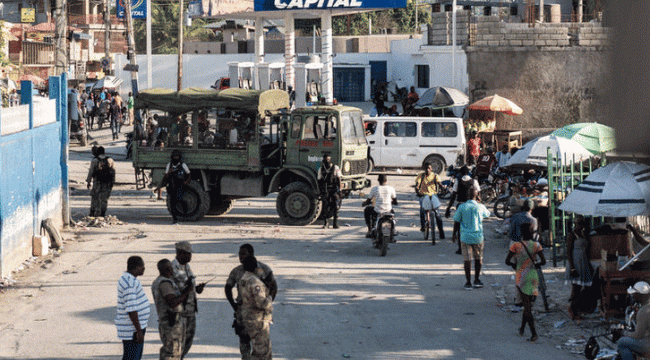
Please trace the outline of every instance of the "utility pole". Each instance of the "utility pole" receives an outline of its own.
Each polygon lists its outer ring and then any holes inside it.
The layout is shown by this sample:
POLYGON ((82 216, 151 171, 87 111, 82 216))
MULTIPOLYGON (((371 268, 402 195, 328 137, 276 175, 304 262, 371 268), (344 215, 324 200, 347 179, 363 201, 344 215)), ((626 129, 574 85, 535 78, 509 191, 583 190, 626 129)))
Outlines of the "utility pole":
POLYGON ((181 91, 182 87, 183 65, 183 44, 184 16, 184 0, 179 0, 179 19, 178 42, 178 56, 177 91, 181 91))
POLYGON ((56 44, 55 55, 55 74, 59 75, 67 71, 68 64, 67 59, 67 32, 66 34, 67 26, 67 0, 56 0, 54 12, 56 17, 55 24, 55 40, 56 44))
MULTIPOLYGON (((105 31, 104 38, 105 58, 110 60, 110 22, 111 24, 110 13, 109 0, 104 0, 104 19, 105 31)), ((112 61, 108 69, 105 69, 104 72, 107 75, 111 75, 112 61)))
MULTIPOLYGON (((139 91, 138 86, 138 69, 136 61, 136 52, 134 36, 133 18, 131 11, 132 7, 131 0, 123 0, 125 9, 125 18, 127 29, 128 43, 127 56, 130 60, 129 65, 131 76, 131 87, 133 96, 137 96, 139 91)), ((134 123, 134 125, 141 122, 140 111, 135 109, 134 114, 135 119, 131 119, 134 123)), ((150 17, 150 14, 146 15, 150 17)))

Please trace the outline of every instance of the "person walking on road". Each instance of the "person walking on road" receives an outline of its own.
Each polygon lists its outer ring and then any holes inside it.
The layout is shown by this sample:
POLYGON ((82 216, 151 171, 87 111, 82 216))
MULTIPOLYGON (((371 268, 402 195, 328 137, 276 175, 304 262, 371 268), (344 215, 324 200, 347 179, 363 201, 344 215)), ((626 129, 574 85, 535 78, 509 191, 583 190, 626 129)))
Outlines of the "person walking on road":
POLYGON ((104 217, 106 213, 108 201, 115 181, 115 175, 114 160, 105 155, 105 150, 103 146, 98 146, 95 152, 95 157, 92 159, 86 180, 88 189, 92 188, 90 193, 91 197, 90 217, 104 217))
POLYGON ((255 256, 249 256, 243 260, 243 265, 244 274, 238 283, 238 291, 241 291, 241 297, 242 301, 239 307, 239 312, 241 317, 244 332, 249 339, 251 348, 250 357, 251 360, 267 360, 272 358, 272 351, 270 337, 270 324, 272 321, 272 305, 273 299, 268 288, 260 278, 255 274, 258 264, 255 256))
POLYGON ((191 175, 190 170, 186 164, 182 161, 182 152, 179 150, 173 150, 171 154, 171 161, 167 164, 165 174, 161 184, 153 192, 158 192, 162 186, 166 186, 167 195, 170 200, 170 210, 172 217, 172 223, 178 223, 178 214, 182 215, 187 213, 187 204, 184 200, 184 195, 185 189, 191 180, 191 175))
POLYGON ((188 353, 192 345, 196 329, 196 313, 198 312, 197 301, 197 294, 202 294, 206 283, 195 285, 195 277, 191 269, 189 264, 191 260, 193 251, 191 245, 188 241, 180 241, 175 244, 176 253, 176 257, 171 263, 173 271, 173 279, 178 289, 190 289, 180 315, 183 319, 184 325, 182 352, 180 359, 183 359, 188 353))
POLYGON ((339 167, 333 163, 330 154, 325 154, 322 159, 322 162, 317 175, 318 184, 320 189, 324 207, 323 212, 324 223, 323 228, 327 227, 328 218, 333 217, 333 221, 332 225, 334 229, 338 229, 339 227, 337 223, 338 218, 338 214, 342 199, 341 192, 341 183, 342 173, 339 167))
POLYGON ((116 99, 113 97, 110 108, 110 120, 112 135, 112 140, 117 140, 119 134, 121 130, 122 122, 122 117, 121 108, 116 99))
POLYGON ((128 96, 126 103, 127 113, 127 117, 125 123, 125 125, 129 125, 135 121, 134 114, 134 98, 131 92, 130 93, 129 91, 128 96))
MULTIPOLYGON (((442 219, 437 210, 440 206, 440 202, 437 196, 438 190, 441 184, 439 176, 432 171, 432 166, 430 163, 426 163, 423 168, 426 170, 417 176, 415 182, 415 188, 416 194, 419 198, 420 210, 420 222, 421 226, 420 231, 425 233, 426 219, 426 211, 430 211, 434 217, 429 220, 432 221, 435 219, 439 232, 440 239, 445 239, 443 227, 442 219)), ((432 232, 436 227, 431 224, 432 232)), ((435 235, 434 233, 433 238, 435 243, 435 235)))
POLYGON ((145 271, 145 265, 143 259, 138 256, 131 256, 127 261, 127 270, 120 278, 117 285, 117 315, 115 321, 118 338, 122 340, 123 344, 123 355, 122 360, 139 360, 142 358, 144 338, 150 314, 150 303, 137 277, 143 275, 145 271))
POLYGON ((483 284, 479 279, 482 263, 484 244, 483 219, 489 217, 490 213, 484 205, 478 202, 478 191, 472 187, 469 195, 470 199, 459 206, 454 216, 454 228, 453 235, 454 241, 460 240, 462 253, 464 261, 464 268, 466 279, 465 289, 470 290, 473 288, 482 288, 483 284), (471 259, 474 258, 474 269, 475 273, 474 280, 474 284, 471 283, 471 259), (460 239, 457 239, 457 234, 460 234, 460 239))
MULTIPOLYGON (((240 246, 238 255, 241 264, 233 269, 230 273, 225 285, 224 289, 226 297, 235 312, 235 320, 233 324, 236 333, 239 337, 240 352, 243 360, 251 359, 252 348, 251 347, 251 340, 245 331, 242 310, 241 306, 243 301, 242 297, 243 291, 240 287, 240 280, 243 278, 246 271, 243 264, 246 259, 254 256, 254 249, 252 245, 248 244, 244 244, 240 246), (236 301, 233 295, 232 288, 237 287, 237 296, 236 301)), ((255 261, 257 265, 252 273, 263 282, 266 287, 269 295, 273 301, 277 293, 277 284, 272 271, 270 267, 263 263, 255 261)))
POLYGON ((171 261, 167 259, 163 259, 158 262, 157 267, 159 271, 159 275, 152 284, 152 292, 159 320, 159 331, 162 344, 159 360, 179 360, 183 354, 185 327, 185 318, 180 315, 187 301, 189 294, 194 290, 192 286, 187 286, 183 289, 180 289, 173 280, 173 269, 171 261))
POLYGON ((524 308, 521 325, 519 329, 519 335, 523 337, 526 324, 528 324, 531 332, 531 337, 527 340, 535 342, 538 338, 534 324, 534 319, 532 311, 532 305, 538 293, 539 281, 539 277, 537 269, 546 263, 542 246, 537 242, 533 240, 534 233, 531 223, 525 223, 520 226, 522 240, 511 245, 505 261, 506 265, 516 267, 515 283, 521 298, 523 302, 524 308), (539 257, 539 262, 535 259, 539 257), (515 262, 510 261, 514 258, 515 262))
MULTIPOLYGON (((478 192, 480 192, 480 187, 478 181, 472 178, 469 174, 469 167, 465 165, 460 169, 459 177, 454 184, 449 202, 444 217, 449 218, 451 214, 451 208, 456 201, 458 202, 457 210, 461 204, 467 201, 469 197, 469 193, 470 189, 474 189, 478 192)), ((458 248, 455 254, 462 254, 461 243, 458 241, 458 248)), ((456 239, 459 237, 459 233, 455 233, 456 239)))

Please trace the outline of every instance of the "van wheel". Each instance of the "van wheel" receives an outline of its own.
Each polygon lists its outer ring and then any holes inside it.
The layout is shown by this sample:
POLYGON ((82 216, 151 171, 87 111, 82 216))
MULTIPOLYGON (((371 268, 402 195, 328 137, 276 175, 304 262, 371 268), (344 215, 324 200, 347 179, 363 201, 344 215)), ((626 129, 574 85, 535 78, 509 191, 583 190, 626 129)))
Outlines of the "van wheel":
POLYGON ((201 220, 205 215, 210 207, 210 195, 204 190, 202 185, 193 179, 189 184, 184 186, 184 190, 182 203, 177 204, 176 208, 172 210, 171 197, 177 194, 168 192, 166 202, 169 213, 175 212, 176 216, 179 221, 190 222, 201 220))
POLYGON ((322 204, 317 195, 310 186, 303 182, 293 182, 282 188, 276 200, 276 208, 281 220, 283 224, 300 226, 312 224, 317 219, 321 212, 322 204))
POLYGON ((437 174, 441 174, 444 170, 446 166, 444 159, 438 155, 430 155, 425 158, 425 159, 422 165, 423 168, 425 163, 430 163, 432 166, 432 171, 437 174))

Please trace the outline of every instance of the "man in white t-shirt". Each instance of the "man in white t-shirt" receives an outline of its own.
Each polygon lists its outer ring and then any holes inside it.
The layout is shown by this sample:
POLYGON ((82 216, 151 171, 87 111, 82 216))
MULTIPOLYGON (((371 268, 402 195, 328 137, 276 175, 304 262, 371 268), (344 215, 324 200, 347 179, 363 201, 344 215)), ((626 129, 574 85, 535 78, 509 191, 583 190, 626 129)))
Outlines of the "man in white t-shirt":
POLYGON ((364 212, 364 216, 368 230, 366 237, 369 238, 372 236, 372 230, 373 226, 376 222, 377 217, 385 213, 392 212, 392 205, 397 205, 396 193, 394 187, 386 185, 387 179, 386 174, 379 174, 378 179, 379 185, 372 188, 366 200, 361 206, 366 206, 364 212), (374 202, 374 206, 369 205, 374 202))

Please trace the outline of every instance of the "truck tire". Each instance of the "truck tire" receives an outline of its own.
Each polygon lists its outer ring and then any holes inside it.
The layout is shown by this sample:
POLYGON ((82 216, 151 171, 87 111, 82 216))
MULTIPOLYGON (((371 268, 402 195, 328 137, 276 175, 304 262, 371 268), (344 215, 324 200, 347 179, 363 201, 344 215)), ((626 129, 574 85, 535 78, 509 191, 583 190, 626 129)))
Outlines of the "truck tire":
POLYGON ((424 160, 422 165, 424 168, 424 164, 429 163, 432 165, 432 171, 435 173, 440 175, 446 168, 445 162, 443 158, 441 156, 437 155, 428 155, 424 160))
POLYGON ((368 174, 372 172, 374 169, 374 162, 372 158, 368 158, 368 168, 367 172, 368 174))
POLYGON ((321 212, 322 204, 317 195, 310 186, 303 182, 293 182, 282 188, 276 200, 276 208, 281 220, 282 224, 302 226, 311 224, 317 219, 321 212))
POLYGON ((232 199, 219 195, 210 195, 210 207, 207 213, 209 215, 217 215, 217 216, 226 214, 233 208, 235 201, 232 199))
MULTIPOLYGON (((210 207, 210 196, 197 181, 193 180, 187 185, 185 185, 185 191, 183 195, 183 200, 187 205, 186 211, 184 214, 182 209, 179 205, 176 210, 177 220, 185 222, 192 222, 200 220, 206 215, 210 207)), ((167 208, 170 214, 172 214, 171 201, 171 197, 176 195, 168 193, 166 201, 167 208)))

